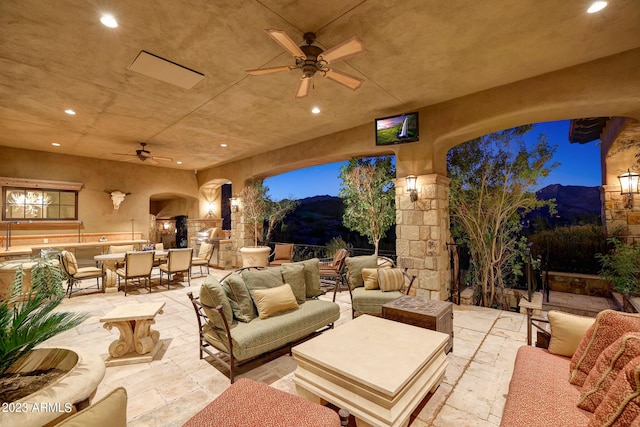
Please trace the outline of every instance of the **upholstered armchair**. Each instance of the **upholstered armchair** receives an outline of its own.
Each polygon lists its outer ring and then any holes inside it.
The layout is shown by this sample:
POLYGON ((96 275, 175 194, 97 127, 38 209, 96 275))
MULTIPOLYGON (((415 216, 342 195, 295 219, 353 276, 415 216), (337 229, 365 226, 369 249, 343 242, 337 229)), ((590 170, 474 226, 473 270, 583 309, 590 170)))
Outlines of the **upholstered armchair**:
POLYGON ((283 264, 292 262, 294 244, 275 244, 274 250, 270 256, 272 259, 269 264, 271 266, 278 266, 283 264))
POLYGON ((162 284, 162 277, 163 273, 167 273, 168 278, 167 286, 169 290, 172 277, 171 276, 177 273, 183 273, 187 275, 189 287, 190 285, 190 272, 192 260, 193 248, 185 248, 183 249, 170 249, 168 252, 167 263, 159 266, 160 272, 160 284, 162 284))
POLYGON ((209 264, 211 259, 214 252, 214 248, 213 244, 209 243, 202 243, 199 248, 198 255, 192 258, 191 266, 199 266, 200 270, 200 274, 203 275, 203 266, 206 266, 207 274, 209 274, 209 264))
POLYGON ((79 267, 75 255, 67 250, 63 250, 60 255, 60 262, 68 279, 67 292, 70 299, 74 285, 78 284, 81 280, 86 279, 95 278, 96 280, 97 289, 100 289, 99 279, 104 276, 102 269, 95 267, 79 267))
POLYGON ((150 278, 154 260, 154 251, 141 251, 137 252, 126 252, 124 267, 116 270, 116 274, 118 275, 118 285, 122 277, 124 280, 124 287, 125 297, 127 294, 127 287, 129 279, 144 279, 144 281, 148 286, 150 293, 151 291, 151 285, 150 278))

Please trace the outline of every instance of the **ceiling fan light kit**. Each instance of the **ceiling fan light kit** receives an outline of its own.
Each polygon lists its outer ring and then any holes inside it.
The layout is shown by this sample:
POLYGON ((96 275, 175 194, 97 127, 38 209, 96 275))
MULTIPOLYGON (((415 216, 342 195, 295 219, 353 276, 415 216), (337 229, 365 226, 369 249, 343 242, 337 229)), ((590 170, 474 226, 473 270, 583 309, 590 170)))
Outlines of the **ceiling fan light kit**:
POLYGON ((267 34, 275 40, 281 47, 295 58, 295 66, 282 66, 250 70, 246 70, 248 74, 255 76, 277 72, 299 69, 302 73, 295 92, 295 97, 300 98, 308 95, 311 84, 311 80, 317 72, 331 80, 356 91, 362 84, 364 80, 329 67, 330 63, 350 58, 366 51, 363 41, 359 37, 354 36, 325 51, 313 44, 317 38, 314 32, 308 32, 303 35, 306 45, 298 46, 284 31, 275 29, 266 29, 267 34))

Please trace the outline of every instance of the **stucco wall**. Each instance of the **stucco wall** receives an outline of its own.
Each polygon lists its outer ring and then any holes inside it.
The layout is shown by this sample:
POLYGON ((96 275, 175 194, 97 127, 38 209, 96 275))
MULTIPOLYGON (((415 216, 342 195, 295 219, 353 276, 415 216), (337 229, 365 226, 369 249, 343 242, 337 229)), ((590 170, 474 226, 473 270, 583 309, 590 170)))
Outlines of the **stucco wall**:
MULTIPOLYGON (((192 218, 199 218, 199 204, 203 204, 202 197, 199 193, 196 177, 193 172, 127 163, 25 150, 4 147, 0 147, 0 176, 20 178, 80 182, 84 184, 78 195, 78 219, 83 221, 83 232, 130 232, 133 218, 135 231, 141 231, 144 238, 148 238, 150 205, 150 196, 159 194, 179 196, 194 201, 185 207, 185 214, 192 218), (129 194, 116 212, 109 195, 104 190, 119 190, 129 194)), ((16 230, 15 234, 33 234, 34 230, 16 230)), ((37 235, 47 232, 39 228, 37 235)))

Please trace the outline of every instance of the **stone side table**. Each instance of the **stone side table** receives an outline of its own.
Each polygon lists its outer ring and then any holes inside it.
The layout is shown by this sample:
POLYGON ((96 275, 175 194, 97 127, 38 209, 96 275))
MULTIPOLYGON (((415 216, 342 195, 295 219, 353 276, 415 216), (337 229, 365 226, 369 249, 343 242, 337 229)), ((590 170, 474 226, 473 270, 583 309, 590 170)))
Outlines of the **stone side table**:
POLYGON ((104 328, 110 330, 115 327, 119 330, 120 336, 118 340, 113 341, 109 347, 109 356, 105 362, 105 366, 112 366, 148 362, 152 361, 160 347, 159 332, 151 329, 151 325, 155 323, 155 315, 163 313, 164 303, 157 302, 153 303, 147 303, 120 305, 99 320, 105 323, 104 328))

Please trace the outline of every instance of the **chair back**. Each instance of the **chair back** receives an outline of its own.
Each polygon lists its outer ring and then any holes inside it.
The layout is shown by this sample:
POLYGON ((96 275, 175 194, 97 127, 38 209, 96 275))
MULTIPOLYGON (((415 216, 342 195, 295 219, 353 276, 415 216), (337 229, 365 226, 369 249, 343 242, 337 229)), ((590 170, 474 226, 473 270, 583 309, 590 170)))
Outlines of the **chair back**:
POLYGON ((68 275, 72 276, 76 274, 78 270, 77 260, 73 253, 66 250, 63 250, 60 255, 60 260, 64 270, 68 275))
POLYGON ((134 250, 134 246, 132 245, 113 245, 109 246, 109 253, 113 254, 118 253, 124 253, 133 252, 134 250))
POLYGON ((348 255, 347 249, 343 248, 339 248, 334 255, 332 264, 330 265, 338 272, 340 272, 344 264, 345 260, 348 255))
POLYGON ((140 251, 138 252, 127 252, 125 259, 125 271, 127 277, 133 277, 146 276, 150 275, 153 265, 154 255, 154 251, 140 251))
POLYGON ((191 267, 193 248, 185 248, 183 249, 170 249, 168 253, 167 269, 170 273, 189 270, 191 267))
POLYGON ((201 243, 197 257, 197 258, 209 261, 213 253, 213 245, 209 243, 201 243))
POLYGON ((275 248, 274 260, 291 260, 292 258, 294 245, 292 244, 277 244, 276 243, 275 248))
POLYGON ((160 251, 164 250, 164 246, 163 243, 156 243, 154 247, 155 250, 160 251))

